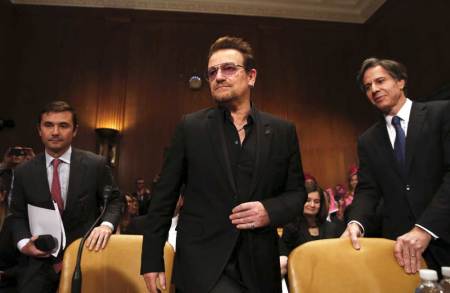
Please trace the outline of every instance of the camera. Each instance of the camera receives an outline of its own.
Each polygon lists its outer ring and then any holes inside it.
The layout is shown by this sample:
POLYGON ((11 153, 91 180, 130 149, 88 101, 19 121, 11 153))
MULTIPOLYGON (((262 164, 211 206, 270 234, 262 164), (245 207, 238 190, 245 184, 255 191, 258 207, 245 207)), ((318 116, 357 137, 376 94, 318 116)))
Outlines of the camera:
POLYGON ((15 147, 11 148, 8 154, 8 156, 25 156, 26 154, 24 149, 19 147, 15 147))

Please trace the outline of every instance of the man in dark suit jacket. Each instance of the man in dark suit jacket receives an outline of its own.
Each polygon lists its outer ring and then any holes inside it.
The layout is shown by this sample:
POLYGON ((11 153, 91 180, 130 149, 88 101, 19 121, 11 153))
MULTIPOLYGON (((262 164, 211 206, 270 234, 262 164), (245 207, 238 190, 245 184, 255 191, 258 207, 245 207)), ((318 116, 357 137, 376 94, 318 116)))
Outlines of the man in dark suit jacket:
MULTIPOLYGON (((48 209, 54 209, 55 202, 62 217, 67 242, 66 246, 76 239, 83 236, 93 224, 99 215, 103 201, 103 192, 104 186, 114 184, 110 168, 106 164, 103 158, 92 153, 72 148, 71 143, 77 132, 77 121, 76 114, 72 107, 64 102, 52 102, 44 108, 39 117, 38 131, 45 148, 45 153, 41 153, 31 160, 16 169, 11 207, 12 215, 12 228, 14 240, 21 252, 29 257, 29 262, 20 279, 19 292, 54 292, 57 287, 62 253, 56 258, 52 257, 48 251, 41 251, 35 245, 36 235, 30 233, 27 205, 31 205, 48 209)), ((92 231, 86 242, 86 246, 97 251, 104 248, 120 217, 122 201, 118 194, 114 194, 109 203, 101 224, 92 231)))
POLYGON ((281 292, 281 287, 276 228, 293 220, 300 210, 305 195, 303 174, 296 132, 294 125, 257 110, 250 102, 250 92, 256 80, 256 71, 251 49, 248 43, 239 38, 224 37, 218 39, 210 48, 207 74, 212 96, 218 106, 187 115, 183 119, 177 128, 166 157, 159 181, 154 190, 148 213, 148 227, 144 232, 144 239, 142 259, 142 271, 150 292, 156 292, 156 278, 165 283, 162 253, 181 185, 185 183, 184 196, 184 205, 180 213, 177 229, 177 243, 174 270, 174 282, 178 291, 187 293, 226 292, 281 292))
POLYGON ((384 114, 383 118, 359 137, 358 146, 360 169, 358 175, 359 182, 357 186, 354 202, 348 217, 351 220, 342 236, 351 238, 354 248, 360 248, 357 238, 372 225, 371 221, 380 200, 384 200, 381 210, 382 226, 382 236, 396 240, 394 254, 398 262, 407 273, 415 273, 420 267, 420 259, 422 255, 430 268, 438 269, 442 265, 450 265, 450 107, 449 101, 417 103, 407 99, 405 94, 407 75, 405 67, 396 61, 371 58, 363 62, 358 79, 369 100, 384 114))

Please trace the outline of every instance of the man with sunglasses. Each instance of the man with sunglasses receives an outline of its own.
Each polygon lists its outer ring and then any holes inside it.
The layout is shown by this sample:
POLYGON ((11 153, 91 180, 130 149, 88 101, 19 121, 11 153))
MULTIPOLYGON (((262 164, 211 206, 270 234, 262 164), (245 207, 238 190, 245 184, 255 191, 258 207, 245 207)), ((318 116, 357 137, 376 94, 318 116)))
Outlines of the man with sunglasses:
POLYGON ((296 130, 293 124, 257 110, 251 102, 250 95, 257 76, 252 50, 248 43, 239 38, 223 37, 215 41, 209 51, 207 76, 212 97, 218 106, 186 115, 178 126, 167 153, 159 182, 155 187, 148 213, 144 237, 141 269, 150 293, 157 292, 156 280, 165 286, 164 264, 162 257, 163 248, 181 186, 185 183, 184 196, 184 206, 179 215, 176 253, 174 271, 174 282, 178 292, 188 293, 281 292, 280 271, 276 228, 293 220, 298 213, 305 195, 303 174, 296 130))

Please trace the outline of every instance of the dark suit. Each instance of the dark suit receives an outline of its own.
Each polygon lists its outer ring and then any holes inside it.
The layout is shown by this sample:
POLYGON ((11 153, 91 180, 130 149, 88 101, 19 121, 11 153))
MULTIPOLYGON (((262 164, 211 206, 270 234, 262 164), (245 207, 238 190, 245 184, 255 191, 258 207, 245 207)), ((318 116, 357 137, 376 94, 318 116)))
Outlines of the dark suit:
MULTIPOLYGON (((76 149, 72 149, 70 168, 69 187, 64 211, 62 215, 67 241, 66 246, 78 238, 82 237, 88 230, 100 213, 100 207, 103 203, 103 186, 114 184, 110 168, 105 164, 105 160, 101 157, 92 153, 76 149)), ((41 153, 32 160, 21 165, 15 171, 15 180, 11 207, 12 215, 13 236, 15 243, 25 238, 31 238, 28 221, 27 210, 27 204, 49 209, 54 209, 47 176, 45 154, 41 153)), ((120 196, 115 195, 109 202, 107 210, 102 220, 112 223, 116 228, 120 217, 122 204, 120 196)), ((51 262, 51 258, 45 259, 30 258, 28 267, 22 278, 24 283, 28 283, 28 279, 45 264, 51 262)))
POLYGON ((181 185, 185 182, 184 205, 181 211, 177 228, 177 243, 174 272, 174 281, 177 288, 188 293, 205 293, 211 289, 222 273, 239 239, 239 254, 244 255, 253 278, 259 288, 254 292, 280 292, 280 273, 276 227, 281 226, 293 220, 298 213, 305 196, 303 175, 297 137, 294 125, 254 109, 254 123, 256 134, 256 149, 255 172, 250 185, 248 197, 238 196, 226 148, 223 126, 223 111, 213 108, 186 115, 176 130, 163 167, 160 179, 154 190, 148 213, 148 223, 144 235, 142 262, 142 273, 163 271, 162 253, 181 185), (271 225, 267 227, 241 231, 234 226, 229 218, 231 211, 236 205, 249 201, 261 201, 269 214, 271 225))
POLYGON ((403 175, 395 158, 386 127, 386 123, 383 119, 369 129, 359 138, 358 147, 360 166, 358 177, 359 181, 349 218, 360 222, 366 227, 371 227, 370 218, 374 213, 380 198, 384 201, 381 213, 382 223, 382 236, 393 239, 411 230, 417 224, 422 226, 439 236, 439 239, 431 241, 429 247, 425 252, 424 256, 429 266, 450 265, 450 102, 413 103, 410 114, 406 140, 406 169, 403 175))

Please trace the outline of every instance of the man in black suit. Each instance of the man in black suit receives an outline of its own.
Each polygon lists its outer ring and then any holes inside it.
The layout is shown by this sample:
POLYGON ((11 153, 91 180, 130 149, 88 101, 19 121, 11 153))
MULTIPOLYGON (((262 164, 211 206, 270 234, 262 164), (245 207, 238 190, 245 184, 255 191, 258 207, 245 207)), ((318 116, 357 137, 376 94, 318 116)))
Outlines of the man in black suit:
POLYGON ((396 61, 370 58, 363 62, 358 78, 361 87, 371 103, 383 113, 383 118, 360 136, 358 143, 360 169, 358 175, 359 180, 351 210, 348 215, 349 223, 342 237, 350 237, 354 247, 359 250, 360 246, 357 238, 363 234, 365 229, 370 229, 379 201, 384 200, 381 208, 382 234, 385 238, 396 239, 394 254, 397 261, 407 273, 415 273, 420 267, 420 258, 423 256, 429 267, 436 269, 443 265, 450 265, 450 107, 449 101, 421 103, 413 102, 406 97, 407 72, 404 66, 396 61))
POLYGON ((156 279, 165 284, 162 253, 181 185, 185 183, 184 196, 184 205, 180 213, 177 229, 177 243, 174 270, 174 282, 178 291, 186 293, 227 292, 281 292, 281 287, 276 228, 294 219, 299 212, 305 195, 303 174, 296 132, 294 125, 258 110, 250 102, 250 92, 256 81, 256 71, 251 46, 240 38, 222 37, 212 44, 209 54, 207 75, 212 96, 218 106, 186 115, 177 128, 166 157, 159 181, 155 187, 149 209, 144 239, 141 269, 150 292, 156 292, 156 279))
MULTIPOLYGON (((29 262, 20 279, 19 292, 53 292, 57 289, 62 253, 56 258, 52 257, 48 251, 41 251, 35 245, 36 236, 30 233, 27 205, 31 205, 48 209, 54 209, 55 202, 62 217, 68 246, 73 241, 86 233, 99 215, 103 199, 103 192, 104 186, 114 184, 110 168, 106 164, 103 158, 92 153, 72 148, 71 143, 77 132, 78 126, 76 113, 72 107, 66 103, 57 101, 48 104, 39 115, 38 132, 45 147, 45 151, 16 169, 11 205, 13 238, 19 250, 25 255, 29 256, 29 262)), ((89 236, 86 242, 86 246, 97 251, 105 247, 110 236, 117 224, 121 213, 122 201, 119 195, 115 193, 110 200, 101 225, 95 228, 89 236)))

